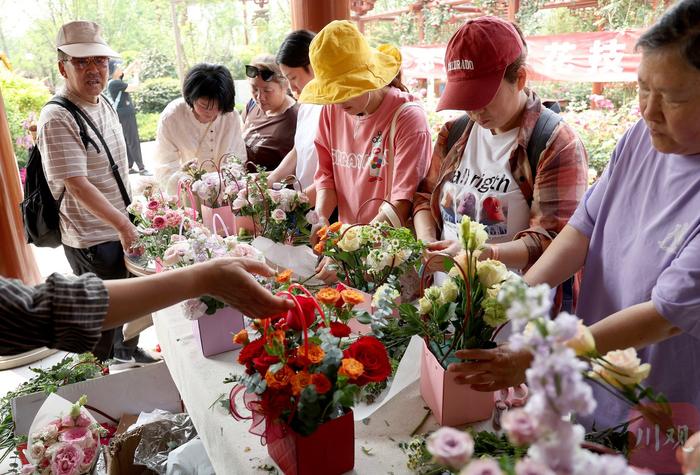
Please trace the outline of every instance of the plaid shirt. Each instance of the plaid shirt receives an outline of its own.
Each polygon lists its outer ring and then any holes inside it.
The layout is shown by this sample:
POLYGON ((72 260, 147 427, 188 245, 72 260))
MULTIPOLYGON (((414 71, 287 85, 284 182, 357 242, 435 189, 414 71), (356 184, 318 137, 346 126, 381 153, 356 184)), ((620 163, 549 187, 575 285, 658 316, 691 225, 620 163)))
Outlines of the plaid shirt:
POLYGON ((35 286, 28 286, 17 280, 0 277, 0 356, 16 354, 44 346, 77 353, 91 351, 100 339, 103 321, 107 313, 109 298, 107 290, 101 280, 93 274, 85 274, 78 278, 55 273, 48 277, 45 283, 35 286))
MULTIPOLYGON (((538 259, 550 243, 562 229, 574 212, 587 187, 587 176, 588 172, 587 157, 583 144, 572 128, 563 121, 557 126, 539 160, 535 181, 527 156, 527 146, 542 109, 541 101, 534 92, 527 91, 528 97, 517 139, 517 145, 509 159, 512 174, 519 184, 522 193, 530 206, 529 227, 516 235, 513 239, 522 239, 529 251, 528 268, 538 259)), ((435 144, 428 173, 418 187, 414 202, 414 214, 424 210, 429 210, 438 226, 438 237, 442 226, 439 204, 442 187, 458 166, 474 123, 468 125, 463 135, 456 142, 450 151, 446 151, 447 138, 454 121, 450 121, 442 127, 435 144)))

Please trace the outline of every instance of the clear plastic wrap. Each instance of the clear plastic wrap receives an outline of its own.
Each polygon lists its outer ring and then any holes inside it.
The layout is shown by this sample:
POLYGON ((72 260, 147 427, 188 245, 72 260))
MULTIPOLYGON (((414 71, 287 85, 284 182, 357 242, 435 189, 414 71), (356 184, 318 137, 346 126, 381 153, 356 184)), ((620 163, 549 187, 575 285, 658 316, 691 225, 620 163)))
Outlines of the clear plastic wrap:
POLYGON ((166 474, 168 456, 171 451, 196 437, 197 433, 188 414, 184 413, 178 414, 160 413, 156 419, 138 428, 141 432, 141 438, 134 455, 134 464, 143 465, 161 475, 166 474))

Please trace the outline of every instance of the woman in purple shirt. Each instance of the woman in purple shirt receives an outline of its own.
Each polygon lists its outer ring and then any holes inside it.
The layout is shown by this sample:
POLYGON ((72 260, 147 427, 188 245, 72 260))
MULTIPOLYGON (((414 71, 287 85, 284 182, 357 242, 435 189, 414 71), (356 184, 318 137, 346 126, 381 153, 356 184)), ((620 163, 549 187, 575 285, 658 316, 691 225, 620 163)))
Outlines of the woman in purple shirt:
MULTIPOLYGON (((631 347, 639 349, 640 358, 653 366, 646 384, 666 395, 669 401, 689 403, 700 409, 700 26, 700 0, 684 0, 679 2, 641 37, 638 44, 642 57, 638 72, 640 112, 643 118, 621 138, 602 177, 587 193, 567 225, 524 278, 528 283, 558 285, 583 266, 584 272, 577 314, 590 326, 600 353, 631 347)), ((514 352, 503 346, 493 350, 468 350, 456 353, 460 358, 481 360, 475 363, 456 363, 450 370, 461 372, 460 379, 480 390, 495 390, 522 382, 531 357, 527 354, 514 352)), ((599 405, 593 419, 582 422, 604 429, 627 419, 627 407, 600 389, 594 388, 599 405)))

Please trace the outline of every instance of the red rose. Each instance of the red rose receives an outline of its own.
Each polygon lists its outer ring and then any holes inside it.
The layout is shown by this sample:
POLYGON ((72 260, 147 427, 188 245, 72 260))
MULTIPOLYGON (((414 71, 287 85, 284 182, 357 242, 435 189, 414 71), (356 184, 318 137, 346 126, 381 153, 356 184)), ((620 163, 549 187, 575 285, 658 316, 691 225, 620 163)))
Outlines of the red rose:
POLYGON ((329 379, 322 373, 314 373, 311 377, 311 382, 315 387, 317 394, 324 394, 331 389, 331 383, 329 379))
POLYGON ((279 362, 279 357, 269 355, 264 353, 259 356, 253 359, 252 363, 256 371, 263 376, 266 374, 270 366, 279 362))
POLYGON ((251 342, 242 348, 240 352, 238 357, 238 361, 241 365, 245 365, 247 368, 247 373, 252 375, 253 369, 253 359, 256 358, 264 353, 264 338, 260 338, 251 342))
POLYGON ((341 338, 349 336, 351 332, 351 330, 349 326, 341 322, 334 321, 330 323, 330 330, 332 335, 336 337, 341 338))
POLYGON ((301 314, 297 306, 287 312, 286 322, 288 327, 294 330, 301 331, 303 328, 303 324, 305 321, 307 329, 316 319, 316 312, 315 314, 316 307, 314 298, 306 296, 295 296, 301 308, 301 314))
POLYGON ((356 341, 344 351, 344 358, 353 358, 361 363, 364 368, 364 372, 355 380, 350 382, 361 386, 371 382, 378 382, 385 381, 391 373, 391 366, 386 349, 379 339, 372 336, 363 336, 356 341))
MULTIPOLYGON (((335 307, 338 308, 342 308, 345 303, 341 295, 341 298, 335 303, 335 307)), ((342 291, 347 289, 347 288, 344 284, 340 283, 338 283, 336 287, 337 292, 342 292, 342 291)))
POLYGON ((260 411, 265 415, 266 419, 274 421, 280 417, 283 413, 292 409, 293 402, 291 390, 290 386, 288 386, 281 390, 266 390, 261 396, 261 398, 257 405, 260 411))

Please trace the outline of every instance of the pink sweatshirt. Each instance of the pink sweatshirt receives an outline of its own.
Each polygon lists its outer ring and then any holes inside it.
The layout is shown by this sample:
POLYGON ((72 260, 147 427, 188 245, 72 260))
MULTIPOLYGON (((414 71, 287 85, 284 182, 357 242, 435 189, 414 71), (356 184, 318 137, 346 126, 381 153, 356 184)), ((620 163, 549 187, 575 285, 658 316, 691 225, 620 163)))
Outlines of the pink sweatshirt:
POLYGON ((425 111, 420 107, 406 107, 398 116, 395 134, 394 166, 392 171, 387 170, 386 161, 391 121, 396 110, 402 103, 415 101, 414 97, 393 87, 388 91, 378 109, 368 116, 352 116, 344 112, 341 105, 325 105, 321 113, 316 143, 319 162, 315 180, 317 190, 336 189, 340 221, 347 223, 367 223, 375 217, 382 202, 375 201, 362 206, 367 200, 389 196, 391 201, 405 200, 412 201, 416 188, 425 175, 432 151, 430 134, 425 111), (387 175, 390 171, 394 173, 391 194, 387 193, 387 175))

